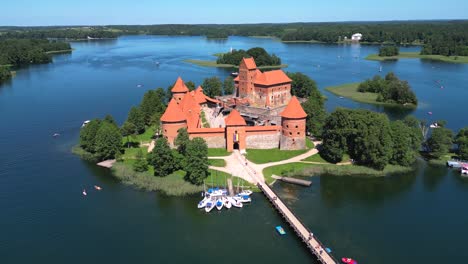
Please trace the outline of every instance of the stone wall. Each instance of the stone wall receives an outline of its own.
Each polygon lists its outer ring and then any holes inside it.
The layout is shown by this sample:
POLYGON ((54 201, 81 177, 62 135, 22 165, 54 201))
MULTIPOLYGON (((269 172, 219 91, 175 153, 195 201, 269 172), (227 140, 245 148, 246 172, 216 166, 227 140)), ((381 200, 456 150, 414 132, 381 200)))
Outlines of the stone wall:
POLYGON ((275 131, 272 131, 268 133, 247 133, 246 142, 247 148, 250 149, 269 149, 278 148, 279 144, 280 137, 280 133, 275 131))
POLYGON ((282 135, 280 141, 280 149, 283 150, 294 150, 305 149, 306 147, 305 136, 297 138, 293 138, 282 135))
POLYGON ((208 137, 204 137, 204 139, 206 142, 208 146, 208 148, 226 148, 226 141, 224 135, 222 136, 208 137))

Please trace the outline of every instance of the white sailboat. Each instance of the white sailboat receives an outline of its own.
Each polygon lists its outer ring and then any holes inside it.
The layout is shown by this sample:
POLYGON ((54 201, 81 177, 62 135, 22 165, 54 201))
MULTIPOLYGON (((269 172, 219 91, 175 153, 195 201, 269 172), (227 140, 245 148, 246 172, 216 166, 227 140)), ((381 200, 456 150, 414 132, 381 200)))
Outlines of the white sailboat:
POLYGON ((205 207, 205 211, 208 213, 209 212, 215 207, 215 203, 214 202, 210 200, 210 201, 207 202, 205 207))
POLYGON ((232 197, 228 197, 227 199, 231 202, 232 206, 239 208, 242 208, 243 206, 243 205, 240 201, 236 200, 232 197))
POLYGON ((226 207, 228 209, 229 209, 233 206, 232 205, 230 201, 227 197, 223 197, 222 200, 225 208, 226 207))
POLYGON ((216 206, 217 210, 221 210, 223 207, 223 200, 222 202, 221 198, 218 198, 216 202, 216 206))
POLYGON ((204 199, 199 202, 197 206, 199 209, 204 208, 205 208, 207 204, 210 200, 208 197, 205 197, 204 199))

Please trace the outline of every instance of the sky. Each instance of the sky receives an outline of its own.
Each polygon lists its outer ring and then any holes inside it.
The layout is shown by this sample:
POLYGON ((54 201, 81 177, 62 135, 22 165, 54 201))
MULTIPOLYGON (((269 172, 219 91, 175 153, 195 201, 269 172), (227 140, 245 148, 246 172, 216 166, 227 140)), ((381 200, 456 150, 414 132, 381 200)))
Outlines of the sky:
POLYGON ((468 19, 468 0, 288 0, 233 0, 229 1, 213 0, 68 0, 1 0, 0 26, 39 26, 62 25, 160 24, 224 24, 305 22, 362 21, 413 20, 456 19, 468 19))

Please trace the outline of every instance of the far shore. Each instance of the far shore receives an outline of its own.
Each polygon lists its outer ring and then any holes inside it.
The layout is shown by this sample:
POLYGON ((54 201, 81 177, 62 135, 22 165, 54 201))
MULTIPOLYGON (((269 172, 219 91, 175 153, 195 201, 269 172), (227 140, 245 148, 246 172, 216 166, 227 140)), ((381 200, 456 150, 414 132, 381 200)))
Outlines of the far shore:
POLYGON ((387 56, 383 57, 378 55, 379 54, 372 54, 368 55, 365 59, 368 60, 381 61, 396 60, 404 58, 404 59, 409 58, 414 58, 425 59, 434 60, 453 63, 468 63, 468 56, 454 56, 432 55, 422 55, 418 52, 400 52, 400 54, 396 56, 387 56))
POLYGON ((378 93, 368 93, 370 92, 363 93, 358 91, 359 83, 347 83, 349 84, 344 84, 337 86, 331 86, 324 89, 336 95, 348 98, 356 102, 372 104, 377 105, 389 106, 409 108, 413 108, 416 107, 412 104, 408 105, 404 105, 393 103, 382 102, 378 102, 377 99, 378 93))

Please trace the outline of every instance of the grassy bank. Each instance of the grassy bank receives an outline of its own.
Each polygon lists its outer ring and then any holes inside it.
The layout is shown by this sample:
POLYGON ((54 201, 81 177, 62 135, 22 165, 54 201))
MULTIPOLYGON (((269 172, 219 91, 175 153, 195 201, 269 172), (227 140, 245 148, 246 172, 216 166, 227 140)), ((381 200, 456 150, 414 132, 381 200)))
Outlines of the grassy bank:
POLYGON ((256 192, 260 191, 257 186, 254 185, 240 178, 231 176, 230 174, 223 172, 211 169, 209 169, 210 175, 205 181, 206 186, 211 187, 223 187, 227 186, 227 179, 232 179, 232 182, 235 189, 236 189, 238 185, 240 187, 244 187, 256 192))
POLYGON ((371 93, 367 92, 363 93, 358 91, 359 83, 349 83, 337 86, 331 86, 324 89, 336 95, 348 98, 354 101, 364 103, 379 105, 383 105, 401 107, 411 108, 416 107, 413 105, 408 105, 404 106, 399 104, 383 102, 377 102, 378 93, 371 93))
POLYGON ((392 56, 382 57, 377 54, 371 54, 369 55, 364 59, 369 60, 379 61, 392 60, 397 60, 403 58, 412 58, 427 59, 440 61, 454 63, 468 63, 468 56, 453 56, 431 55, 420 55, 419 52, 399 52, 401 53, 397 56, 392 56))
POLYGON ((292 163, 264 168, 263 172, 266 181, 270 184, 275 181, 271 176, 273 175, 295 177, 293 176, 310 176, 320 174, 327 174, 343 176, 358 176, 369 177, 384 176, 389 174, 405 172, 411 171, 414 168, 391 165, 387 165, 383 171, 379 171, 368 167, 353 165, 342 165, 342 166, 330 164, 314 164, 298 162, 296 163, 292 163))
POLYGON ((214 157, 229 156, 231 153, 226 150, 227 149, 221 148, 209 148, 208 151, 208 156, 210 157, 214 157))
POLYGON ((74 50, 72 49, 68 49, 64 50, 60 50, 52 51, 44 52, 47 54, 59 54, 66 53, 70 53, 74 50))
MULTIPOLYGON (((318 152, 317 154, 310 156, 305 159, 301 160, 303 161, 316 162, 332 164, 334 163, 331 163, 322 158, 318 152)), ((349 162, 350 160, 350 158, 348 154, 344 154, 341 162, 349 162)))
POLYGON ((225 167, 226 165, 226 164, 225 160, 221 159, 209 159, 208 162, 209 160, 209 165, 212 166, 221 167, 225 167))
POLYGON ((247 156, 246 154, 247 159, 254 163, 259 164, 278 161, 285 160, 292 158, 296 156, 304 153, 308 151, 308 149, 300 150, 281 150, 277 148, 273 149, 248 149, 247 152, 247 156))
POLYGON ((426 156, 428 155, 423 155, 423 157, 427 159, 429 164, 434 165, 447 166, 447 161, 453 159, 457 159, 457 157, 456 153, 451 153, 453 152, 449 153, 448 153, 436 159, 426 156))
MULTIPOLYGON (((238 68, 238 66, 231 64, 217 64, 216 61, 197 60, 195 59, 188 59, 183 61, 189 63, 194 64, 200 66, 206 67, 210 67, 229 68, 238 68)), ((287 64, 280 64, 282 65, 266 66, 260 66, 257 68, 265 70, 266 69, 271 69, 284 68, 288 66, 287 64)))

